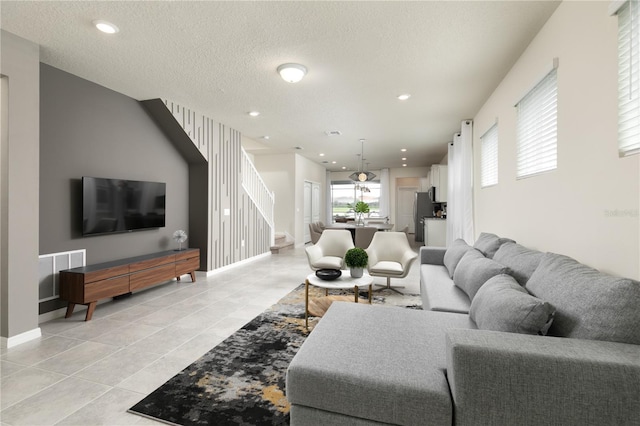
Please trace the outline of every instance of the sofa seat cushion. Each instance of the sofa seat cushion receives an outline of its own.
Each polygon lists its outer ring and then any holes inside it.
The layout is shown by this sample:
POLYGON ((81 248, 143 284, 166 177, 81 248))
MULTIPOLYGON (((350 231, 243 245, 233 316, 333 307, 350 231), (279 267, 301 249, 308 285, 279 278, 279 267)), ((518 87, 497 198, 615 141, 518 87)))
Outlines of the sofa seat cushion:
POLYGON ((520 285, 524 286, 535 270, 538 266, 543 257, 544 253, 536 250, 530 249, 513 242, 508 242, 501 245, 495 254, 493 260, 509 268, 511 274, 520 285))
POLYGON ((402 275, 404 271, 401 264, 397 262, 391 261, 380 261, 370 267, 369 271, 375 273, 379 274, 398 275, 402 275))
POLYGON ((343 265, 343 258, 339 257, 331 256, 324 256, 319 259, 313 263, 312 267, 318 269, 342 269, 343 265))
POLYGON ((619 342, 640 345, 640 282, 630 279, 617 277, 603 273, 566 256, 552 253, 545 253, 540 264, 527 283, 526 288, 531 294, 552 304, 556 309, 555 317, 548 334, 552 336, 619 342))
POLYGON ((492 259, 495 254, 502 244, 509 242, 516 242, 508 238, 501 238, 494 234, 490 233, 486 233, 482 232, 476 241, 473 247, 480 251, 483 255, 490 259, 492 259))
POLYGON ((488 280, 480 289, 471 303, 470 317, 481 330, 488 330, 537 335, 545 335, 553 319, 555 309, 550 304, 531 295, 510 275, 498 275, 488 280))
POLYGON ((466 315, 341 302, 334 302, 296 354, 289 366, 286 381, 286 394, 290 403, 353 417, 394 424, 452 424, 453 410, 445 372, 445 334, 449 328, 476 328, 466 315))
POLYGON ((464 255, 456 267, 453 279, 454 284, 461 289, 468 295, 470 300, 472 300, 482 285, 488 280, 496 275, 505 274, 509 272, 508 268, 484 256, 481 252, 476 249, 472 249, 464 255))
POLYGON ((471 302, 466 293, 458 287, 454 285, 453 281, 449 276, 448 271, 445 266, 438 265, 422 264, 420 267, 420 290, 423 310, 440 311, 467 314, 470 308, 471 302))

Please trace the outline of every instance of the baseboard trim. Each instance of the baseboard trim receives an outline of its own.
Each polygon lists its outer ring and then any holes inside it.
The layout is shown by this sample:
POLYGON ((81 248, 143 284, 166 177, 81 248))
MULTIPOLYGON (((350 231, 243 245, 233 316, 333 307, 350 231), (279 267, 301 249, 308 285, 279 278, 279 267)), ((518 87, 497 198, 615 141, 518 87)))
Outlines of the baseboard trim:
POLYGON ((235 268, 241 266, 248 264, 265 257, 271 256, 271 251, 265 253, 248 258, 241 261, 236 262, 232 264, 228 265, 206 272, 206 276, 209 277, 235 268))
POLYGON ((39 327, 19 334, 8 338, 4 337, 1 337, 0 342, 0 346, 3 348, 9 348, 14 347, 21 344, 38 338, 42 336, 41 330, 39 327))

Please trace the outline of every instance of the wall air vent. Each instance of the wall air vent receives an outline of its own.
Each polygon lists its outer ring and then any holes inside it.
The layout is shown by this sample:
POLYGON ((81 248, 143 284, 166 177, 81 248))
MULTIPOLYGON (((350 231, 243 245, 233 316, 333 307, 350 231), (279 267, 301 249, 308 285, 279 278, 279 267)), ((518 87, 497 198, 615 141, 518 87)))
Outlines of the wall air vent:
POLYGON ((332 130, 334 131, 325 131, 325 133, 326 135, 331 137, 332 136, 340 136, 342 134, 341 132, 337 130, 332 130))
POLYGON ((297 150, 303 150, 304 148, 300 146, 295 146, 294 149, 297 150))

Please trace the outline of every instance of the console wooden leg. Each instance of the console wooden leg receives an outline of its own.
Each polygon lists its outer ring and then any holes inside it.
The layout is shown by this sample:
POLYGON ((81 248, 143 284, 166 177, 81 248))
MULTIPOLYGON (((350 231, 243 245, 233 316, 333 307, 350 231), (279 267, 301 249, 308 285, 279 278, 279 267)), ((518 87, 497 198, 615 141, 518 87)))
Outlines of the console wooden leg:
POLYGON ((86 316, 85 321, 87 321, 91 320, 92 316, 96 306, 97 302, 90 302, 88 305, 87 313, 86 316))
POLYGON ((66 313, 65 318, 67 318, 71 317, 72 313, 73 313, 75 305, 75 303, 73 303, 69 302, 68 304, 66 313))
POLYGON ((192 282, 196 282, 196 278, 195 271, 191 271, 193 272, 190 272, 190 277, 191 275, 192 282))

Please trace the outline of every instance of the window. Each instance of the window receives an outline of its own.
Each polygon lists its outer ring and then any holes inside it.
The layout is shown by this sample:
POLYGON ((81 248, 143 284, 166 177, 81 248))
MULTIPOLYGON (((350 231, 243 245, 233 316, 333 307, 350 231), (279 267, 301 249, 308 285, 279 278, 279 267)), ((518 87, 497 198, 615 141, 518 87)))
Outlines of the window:
POLYGON ((640 153, 640 46, 640 6, 637 1, 627 1, 617 10, 618 18, 618 136, 619 154, 623 156, 640 153))
POLYGON ((334 218, 338 216, 350 218, 355 218, 352 206, 358 201, 363 201, 369 204, 370 210, 369 217, 377 217, 379 212, 380 186, 379 182, 354 183, 350 181, 333 181, 331 185, 332 210, 332 214, 334 218))
POLYGON ((522 178, 552 170, 557 169, 557 73, 554 60, 554 69, 539 83, 516 105, 517 111, 517 177, 522 178))
POLYGON ((498 183, 498 126, 496 122, 480 139, 481 141, 481 187, 483 188, 495 185, 498 183))

